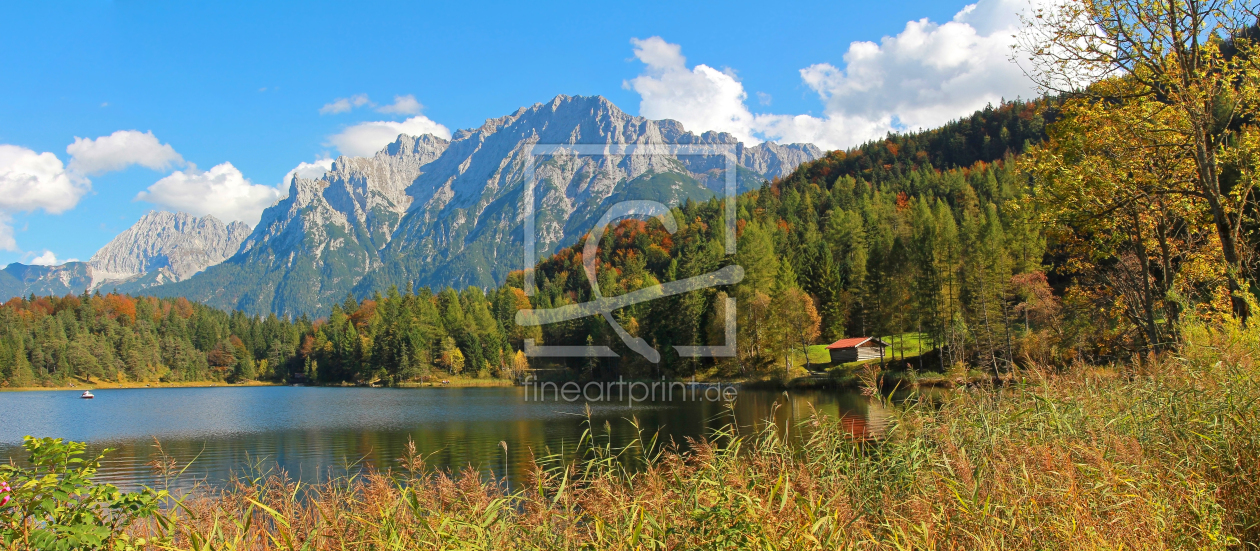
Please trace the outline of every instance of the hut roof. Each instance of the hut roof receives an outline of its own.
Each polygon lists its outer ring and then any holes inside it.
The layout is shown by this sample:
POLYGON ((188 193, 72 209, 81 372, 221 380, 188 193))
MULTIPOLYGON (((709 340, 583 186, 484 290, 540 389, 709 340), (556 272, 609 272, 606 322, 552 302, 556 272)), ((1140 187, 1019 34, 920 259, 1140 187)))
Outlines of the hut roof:
POLYGON ((872 337, 855 337, 851 338, 841 339, 825 347, 827 349, 835 349, 852 348, 864 345, 870 341, 874 341, 873 345, 883 347, 889 346, 888 344, 879 339, 872 337))

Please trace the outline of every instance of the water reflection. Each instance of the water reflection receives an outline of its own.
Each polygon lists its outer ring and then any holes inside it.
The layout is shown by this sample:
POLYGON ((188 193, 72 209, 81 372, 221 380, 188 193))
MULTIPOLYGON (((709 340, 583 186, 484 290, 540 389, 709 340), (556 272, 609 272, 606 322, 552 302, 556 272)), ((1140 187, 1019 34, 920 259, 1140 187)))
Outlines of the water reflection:
POLYGON ((197 479, 219 484, 231 475, 278 468, 307 483, 366 468, 395 470, 409 440, 413 440, 429 466, 450 469, 469 467, 500 476, 506 463, 509 477, 515 479, 534 456, 572 452, 585 428, 587 405, 590 409, 590 424, 602 434, 607 425, 612 446, 627 446, 636 436, 629 420, 634 417, 649 434, 659 430, 660 440, 685 446, 687 438, 705 437, 734 419, 743 434, 763 428, 771 415, 780 426, 794 426, 815 412, 841 419, 846 430, 863 437, 881 428, 887 414, 860 394, 829 391, 785 392, 741 389, 732 407, 709 401, 600 402, 526 401, 524 388, 432 388, 406 389, 259 387, 236 388, 100 389, 95 400, 79 400, 75 391, 0 392, 0 456, 18 460, 24 455, 19 446, 23 435, 53 436, 87 442, 91 451, 113 447, 99 477, 122 486, 153 485, 159 482, 146 464, 157 457, 152 438, 158 438, 166 452, 182 464, 196 459, 180 480, 186 485, 197 479), (508 443, 506 455, 499 441, 508 443))

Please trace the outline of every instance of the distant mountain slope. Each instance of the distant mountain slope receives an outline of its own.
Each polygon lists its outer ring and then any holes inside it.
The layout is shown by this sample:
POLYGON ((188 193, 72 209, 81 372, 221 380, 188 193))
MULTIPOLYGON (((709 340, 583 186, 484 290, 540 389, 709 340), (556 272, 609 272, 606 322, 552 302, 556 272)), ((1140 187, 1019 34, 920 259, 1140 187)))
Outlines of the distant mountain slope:
MULTIPOLYGON (((370 159, 339 157, 330 172, 317 180, 293 179, 289 197, 267 210, 236 256, 187 280, 152 289, 153 293, 184 296, 222 308, 237 308, 253 313, 320 313, 352 292, 360 297, 392 285, 485 286, 500 284, 509 271, 522 268, 525 166, 535 144, 653 145, 658 144, 689 144, 713 149, 733 148, 739 166, 736 177, 742 189, 759 186, 763 181, 788 174, 800 163, 821 157, 822 151, 810 144, 744 146, 727 133, 692 134, 673 120, 654 121, 626 114, 604 98, 561 96, 455 134, 449 142, 430 136, 403 136, 370 159)), ((650 155, 582 156, 560 154, 535 158, 537 183, 535 203, 540 258, 585 233, 610 202, 619 198, 654 198, 676 204, 687 199, 706 200, 724 185, 724 162, 720 156, 672 155, 658 152, 650 155)))
POLYGON ((314 312, 327 301, 341 299, 365 273, 380 266, 379 250, 387 245, 412 199, 405 190, 427 164, 440 156, 450 144, 445 140, 428 135, 417 137, 403 135, 372 158, 339 157, 325 176, 315 180, 293 178, 288 196, 267 210, 236 256, 188 281, 152 290, 155 294, 181 296, 223 308, 237 308, 253 313, 279 312, 286 313, 314 312))
POLYGON ((188 214, 151 211, 96 252, 88 262, 70 262, 57 266, 28 265, 13 263, 0 271, 0 295, 5 299, 16 296, 77 294, 94 289, 134 292, 157 285, 184 280, 212 265, 219 263, 236 252, 251 230, 242 222, 223 223, 212 216, 196 217, 188 214))
MULTIPOLYGON (((801 162, 821 157, 821 150, 809 144, 744 146, 729 134, 710 132, 697 136, 671 120, 655 121, 626 114, 604 98, 559 96, 551 101, 521 109, 509 116, 490 120, 481 128, 457 132, 447 153, 408 188, 415 200, 383 256, 386 269, 374 271, 356 287, 356 295, 392 285, 493 285, 501 282, 509 271, 523 268, 523 185, 526 160, 535 144, 585 144, 618 145, 686 144, 697 146, 733 146, 741 170, 738 178, 745 189, 788 172, 801 162)), ((606 209, 609 197, 635 193, 636 184, 677 187, 673 190, 636 190, 640 194, 666 196, 675 204, 687 198, 704 200, 723 187, 725 161, 719 156, 653 154, 599 157, 560 155, 536 158, 535 214, 539 257, 581 236, 606 209), (675 174, 672 180, 642 177, 654 174, 675 174)))
POLYGON ((92 280, 92 270, 87 262, 69 262, 58 266, 25 265, 20 263, 11 263, 0 271, 0 295, 6 300, 12 297, 34 295, 53 295, 78 294, 89 288, 92 280))
POLYGON ((197 217, 184 213, 151 211, 95 253, 88 263, 92 267, 93 286, 141 287, 172 281, 181 281, 233 255, 250 232, 249 226, 237 220, 226 225, 212 216, 197 217))

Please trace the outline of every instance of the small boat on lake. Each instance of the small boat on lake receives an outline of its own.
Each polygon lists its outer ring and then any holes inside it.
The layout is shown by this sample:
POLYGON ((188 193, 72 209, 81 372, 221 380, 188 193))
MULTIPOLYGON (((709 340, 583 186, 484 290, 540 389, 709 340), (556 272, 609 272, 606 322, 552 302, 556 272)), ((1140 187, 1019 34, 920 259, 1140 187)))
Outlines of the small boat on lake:
POLYGON ((83 399, 93 399, 94 395, 89 391, 85 391, 79 396, 83 399))

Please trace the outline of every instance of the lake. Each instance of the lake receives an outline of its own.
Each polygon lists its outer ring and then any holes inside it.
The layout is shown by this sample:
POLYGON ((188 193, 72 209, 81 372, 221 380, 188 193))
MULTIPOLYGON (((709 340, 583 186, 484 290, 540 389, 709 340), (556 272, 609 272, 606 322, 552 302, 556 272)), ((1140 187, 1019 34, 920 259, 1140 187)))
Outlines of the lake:
POLYGON ((625 445, 635 437, 628 419, 637 418, 643 428, 685 446, 686 439, 705 436, 730 423, 732 414, 744 432, 763 426, 772 414, 780 425, 797 423, 815 411, 844 420, 847 429, 860 434, 881 428, 884 415, 880 407, 858 393, 830 391, 780 391, 739 389, 731 409, 722 402, 684 395, 640 402, 620 401, 570 402, 563 400, 540 401, 524 387, 454 388, 207 387, 203 388, 109 389, 97 390, 95 400, 80 400, 78 391, 0 392, 0 458, 23 459, 22 436, 49 436, 88 442, 90 451, 116 447, 103 464, 99 478, 129 488, 158 483, 147 464, 155 458, 154 438, 182 464, 197 458, 181 480, 181 486, 195 479, 218 484, 236 473, 282 468, 294 478, 310 482, 364 468, 395 469, 409 439, 414 441, 430 466, 457 470, 470 466, 482 472, 500 474, 506 461, 510 480, 517 476, 534 455, 571 451, 585 428, 585 409, 589 405, 592 424, 601 432, 607 422, 614 446, 625 445), (508 443, 506 458, 499 442, 508 443))

